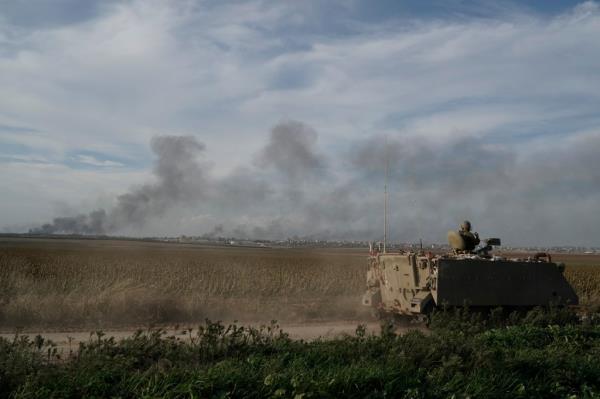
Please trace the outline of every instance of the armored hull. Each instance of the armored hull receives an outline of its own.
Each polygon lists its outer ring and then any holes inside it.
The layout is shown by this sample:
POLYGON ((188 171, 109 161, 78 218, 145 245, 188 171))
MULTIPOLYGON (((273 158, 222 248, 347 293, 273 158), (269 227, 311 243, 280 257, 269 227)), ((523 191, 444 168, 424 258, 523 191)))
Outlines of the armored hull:
POLYGON ((425 314, 438 306, 462 306, 466 304, 473 307, 529 307, 552 304, 578 305, 578 298, 574 291, 562 274, 562 268, 550 261, 550 257, 536 257, 525 259, 510 259, 472 254, 435 255, 412 252, 400 253, 371 253, 368 259, 367 290, 363 298, 363 305, 374 307, 378 312, 409 315, 425 314))

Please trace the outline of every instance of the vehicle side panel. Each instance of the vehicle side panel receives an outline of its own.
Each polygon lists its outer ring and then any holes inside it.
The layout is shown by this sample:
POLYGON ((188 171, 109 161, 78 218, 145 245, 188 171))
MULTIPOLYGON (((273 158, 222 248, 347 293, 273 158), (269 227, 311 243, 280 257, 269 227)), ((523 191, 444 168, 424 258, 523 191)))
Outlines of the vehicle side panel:
POLYGON ((438 264, 437 295, 437 305, 447 304, 453 306, 460 306, 466 302, 471 306, 527 306, 544 305, 552 302, 569 304, 574 305, 578 303, 577 295, 554 263, 542 262, 483 261, 464 259, 439 259, 438 264))

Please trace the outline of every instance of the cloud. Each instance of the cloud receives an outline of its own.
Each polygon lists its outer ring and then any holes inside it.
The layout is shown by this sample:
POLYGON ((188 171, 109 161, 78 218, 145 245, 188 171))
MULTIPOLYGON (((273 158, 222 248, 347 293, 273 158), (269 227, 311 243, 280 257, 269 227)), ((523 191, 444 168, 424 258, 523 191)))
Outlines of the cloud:
POLYGON ((98 16, 102 12, 102 8, 115 1, 113 0, 103 1, 91 0, 83 2, 75 0, 37 0, 34 8, 27 1, 17 0, 8 3, 3 4, 3 8, 0 14, 0 20, 4 20, 11 25, 18 26, 24 28, 44 28, 63 25, 80 23, 98 16))
POLYGON ((109 160, 100 160, 93 156, 89 155, 80 154, 74 157, 74 159, 77 162, 93 166, 102 167, 121 167, 125 165, 121 163, 109 160))

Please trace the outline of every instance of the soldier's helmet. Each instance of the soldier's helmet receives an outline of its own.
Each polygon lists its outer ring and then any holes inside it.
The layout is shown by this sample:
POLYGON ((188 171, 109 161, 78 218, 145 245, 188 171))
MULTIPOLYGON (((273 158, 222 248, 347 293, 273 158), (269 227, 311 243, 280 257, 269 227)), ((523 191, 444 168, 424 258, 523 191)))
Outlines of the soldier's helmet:
POLYGON ((471 229, 471 223, 467 220, 465 220, 460 226, 462 231, 470 231, 471 229))

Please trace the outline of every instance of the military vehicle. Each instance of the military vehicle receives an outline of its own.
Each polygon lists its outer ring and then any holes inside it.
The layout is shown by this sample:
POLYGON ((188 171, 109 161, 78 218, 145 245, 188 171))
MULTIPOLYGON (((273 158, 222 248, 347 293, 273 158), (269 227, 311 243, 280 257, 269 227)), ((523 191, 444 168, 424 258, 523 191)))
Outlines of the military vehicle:
POLYGON ((451 231, 447 235, 452 251, 446 254, 434 254, 422 250, 391 252, 372 247, 368 259, 367 290, 363 297, 363 305, 370 306, 379 316, 394 315, 404 315, 422 318, 438 306, 468 306, 474 308, 492 308, 501 306, 506 309, 525 309, 540 305, 556 304, 561 305, 578 305, 578 297, 563 275, 564 265, 552 262, 549 254, 539 253, 527 258, 511 259, 491 254, 493 247, 500 245, 500 239, 495 238, 483 240, 484 245, 471 251, 465 250, 465 242, 459 233, 451 231))

